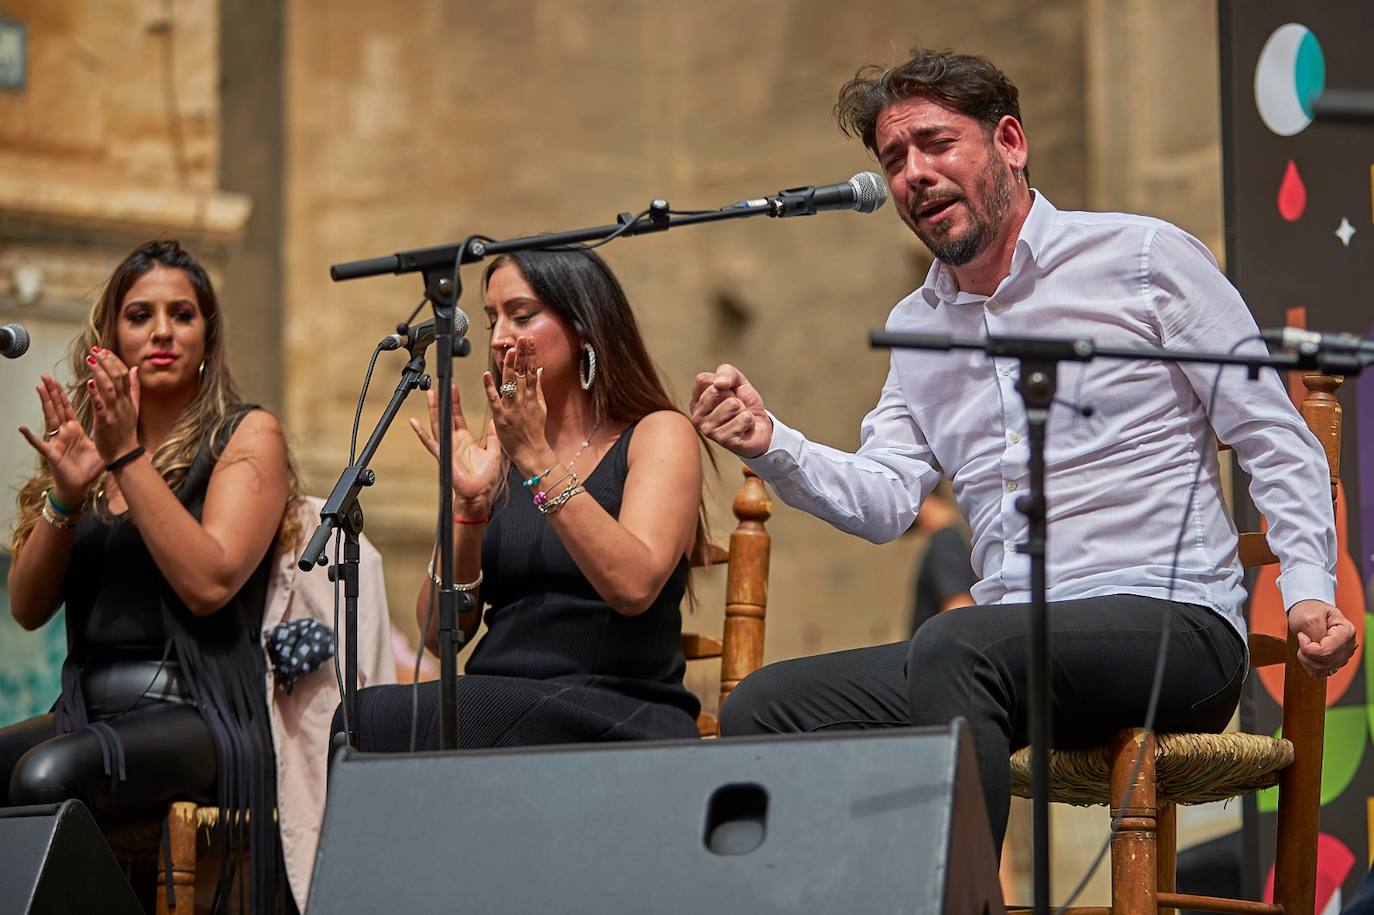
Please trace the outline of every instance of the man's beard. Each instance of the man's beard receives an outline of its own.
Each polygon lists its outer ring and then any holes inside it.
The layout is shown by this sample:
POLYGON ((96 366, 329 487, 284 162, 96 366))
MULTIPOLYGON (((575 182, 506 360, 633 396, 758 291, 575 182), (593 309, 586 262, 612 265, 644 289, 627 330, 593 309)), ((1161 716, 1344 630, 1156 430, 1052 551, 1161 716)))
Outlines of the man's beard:
MULTIPOLYGON (((1013 190, 1010 176, 1003 164, 997 158, 992 158, 977 179, 974 196, 985 203, 987 209, 982 209, 965 193, 955 200, 962 201, 967 209, 972 223, 964 233, 958 237, 938 239, 919 228, 914 228, 915 233, 937 259, 953 267, 963 266, 985 251, 995 237, 1010 208, 1013 190)), ((914 211, 928 201, 923 200, 913 203, 911 213, 913 226, 920 226, 914 211)))

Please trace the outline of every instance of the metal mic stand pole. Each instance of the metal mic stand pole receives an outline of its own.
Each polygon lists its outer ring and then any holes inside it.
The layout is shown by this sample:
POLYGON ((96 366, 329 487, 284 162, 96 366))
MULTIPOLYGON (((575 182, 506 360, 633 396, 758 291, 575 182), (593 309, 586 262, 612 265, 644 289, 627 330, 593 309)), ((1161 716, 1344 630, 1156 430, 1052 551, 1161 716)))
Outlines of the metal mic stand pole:
POLYGON ((456 749, 458 745, 457 676, 457 654, 465 640, 458 623, 459 614, 471 610, 473 601, 470 594, 453 589, 452 395, 453 357, 467 355, 471 347, 464 336, 468 328, 468 318, 456 305, 461 289, 459 271, 468 242, 464 242, 455 258, 450 272, 433 267, 423 270, 427 296, 433 306, 438 385, 439 541, 438 643, 440 664, 440 749, 456 749))
POLYGON ((1036 359, 1022 358, 1017 388, 1022 397, 1027 414, 1029 457, 1028 467, 1030 491, 1016 501, 1017 509, 1026 516, 1028 524, 1026 541, 1017 548, 1030 558, 1030 653, 1027 678, 1032 713, 1029 720, 1032 749, 1032 782, 1033 796, 1032 847, 1033 905, 1035 913, 1048 913, 1050 901, 1049 760, 1048 752, 1051 741, 1049 647, 1046 564, 1047 536, 1044 462, 1047 423, 1057 384, 1057 358, 1036 359))
POLYGON ((304 572, 327 562, 326 551, 329 539, 337 528, 346 534, 342 561, 330 571, 331 580, 343 582, 345 605, 343 637, 345 642, 345 681, 343 698, 347 745, 357 749, 357 601, 359 590, 360 537, 363 529, 364 517, 358 498, 360 490, 375 483, 375 473, 367 466, 409 392, 414 388, 429 389, 430 379, 424 372, 425 361, 423 350, 414 353, 402 372, 400 382, 356 460, 344 470, 320 512, 321 522, 299 557, 298 566, 304 572))

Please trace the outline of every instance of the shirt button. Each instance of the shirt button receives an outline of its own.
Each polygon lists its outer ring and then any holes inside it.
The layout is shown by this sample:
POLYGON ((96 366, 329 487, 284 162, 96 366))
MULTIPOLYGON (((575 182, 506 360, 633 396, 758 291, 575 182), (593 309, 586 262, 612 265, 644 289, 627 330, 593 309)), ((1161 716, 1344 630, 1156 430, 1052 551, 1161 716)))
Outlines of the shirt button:
POLYGON ((1008 366, 1004 366, 999 369, 1001 375, 1009 377, 1011 373, 1011 368, 1008 366))
POLYGON ((1011 442, 1014 444, 1020 443, 1022 437, 1016 432, 1011 432, 1009 437, 1011 442))
POLYGON ((1016 491, 1017 487, 1017 482, 1014 480, 1007 482, 1006 487, 1008 492, 1012 492, 1016 491))
POLYGON ((987 308, 991 310, 995 310, 1000 307, 1000 303, 993 299, 989 299, 986 304, 987 308))

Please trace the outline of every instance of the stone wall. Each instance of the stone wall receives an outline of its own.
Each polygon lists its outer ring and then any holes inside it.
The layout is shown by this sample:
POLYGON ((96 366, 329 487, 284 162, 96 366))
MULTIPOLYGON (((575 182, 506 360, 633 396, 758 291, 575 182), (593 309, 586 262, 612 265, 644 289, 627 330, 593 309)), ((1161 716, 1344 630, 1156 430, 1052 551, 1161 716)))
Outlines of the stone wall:
MULTIPOLYGON (((28 72, 22 91, 0 91, 0 321, 21 320, 33 336, 31 351, 21 360, 0 364, 0 381, 7 394, 0 402, 0 472, 8 487, 32 468, 33 453, 13 429, 41 421, 33 387, 40 371, 54 371, 66 379, 65 352, 110 269, 139 242, 158 236, 179 238, 202 256, 232 303, 232 284, 223 284, 224 268, 250 215, 251 199, 218 189, 221 98, 218 59, 218 4, 185 0, 2 0, 0 13, 27 26, 28 72)), ((12 502, 8 495, 0 503, 6 543, 12 502)))

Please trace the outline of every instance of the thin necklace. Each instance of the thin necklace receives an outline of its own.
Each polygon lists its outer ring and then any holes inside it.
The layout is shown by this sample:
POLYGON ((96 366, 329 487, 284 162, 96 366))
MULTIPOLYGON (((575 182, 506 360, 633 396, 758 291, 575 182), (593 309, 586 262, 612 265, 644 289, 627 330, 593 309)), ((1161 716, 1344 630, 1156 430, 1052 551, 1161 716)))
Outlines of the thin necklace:
POLYGON ((585 449, 589 446, 592 439, 599 429, 602 419, 598 419, 571 459, 567 462, 566 467, 570 474, 574 465, 585 449))

